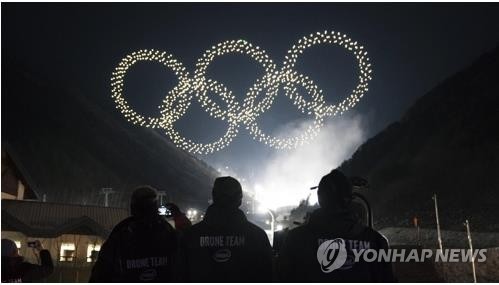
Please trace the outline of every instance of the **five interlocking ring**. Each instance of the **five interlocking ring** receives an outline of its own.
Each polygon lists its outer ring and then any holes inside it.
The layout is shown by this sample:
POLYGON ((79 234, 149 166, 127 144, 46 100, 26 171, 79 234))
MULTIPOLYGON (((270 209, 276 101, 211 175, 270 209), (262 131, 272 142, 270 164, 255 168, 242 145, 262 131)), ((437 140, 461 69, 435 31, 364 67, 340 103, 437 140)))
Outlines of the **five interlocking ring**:
POLYGON ((163 128, 174 143, 179 147, 192 153, 206 154, 218 151, 229 145, 238 133, 240 125, 244 125, 255 139, 277 149, 290 149, 302 145, 317 135, 321 128, 325 117, 341 114, 356 104, 367 90, 372 71, 365 48, 339 32, 325 31, 303 37, 289 50, 280 70, 263 49, 244 40, 233 40, 220 43, 207 50, 197 62, 193 77, 189 75, 182 63, 168 53, 155 50, 141 50, 132 53, 123 58, 114 71, 111 79, 112 97, 125 118, 134 124, 152 128, 163 128), (299 56, 308 48, 320 44, 334 44, 345 48, 354 54, 358 62, 359 71, 358 82, 354 90, 337 105, 329 105, 325 103, 322 90, 308 77, 298 73, 293 69, 299 56), (124 79, 129 68, 139 61, 150 61, 159 62, 173 71, 178 78, 178 83, 167 95, 160 106, 161 112, 159 117, 148 117, 135 112, 123 97, 124 79), (228 53, 238 53, 248 55, 264 67, 265 73, 248 91, 242 105, 236 100, 234 95, 220 82, 207 78, 206 73, 208 67, 214 59, 228 53), (302 113, 314 116, 314 120, 304 133, 287 138, 277 138, 264 133, 257 124, 257 118, 270 108, 281 86, 285 94, 302 113), (224 135, 215 141, 207 144, 197 143, 180 135, 173 126, 187 111, 194 96, 210 116, 228 122, 228 128, 224 135), (225 109, 208 96, 208 91, 217 94, 226 107, 225 109), (305 100, 298 90, 305 90, 312 100, 305 100), (258 100, 260 93, 263 98, 258 100))

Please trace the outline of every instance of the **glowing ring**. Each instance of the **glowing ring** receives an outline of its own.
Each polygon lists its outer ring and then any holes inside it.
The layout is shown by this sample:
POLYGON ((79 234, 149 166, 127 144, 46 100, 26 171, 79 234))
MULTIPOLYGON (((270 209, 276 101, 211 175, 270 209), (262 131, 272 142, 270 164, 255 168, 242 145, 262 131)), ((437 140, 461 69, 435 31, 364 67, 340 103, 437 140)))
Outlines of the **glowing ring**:
MULTIPOLYGON (((129 106, 127 101, 123 98, 122 93, 124 86, 124 78, 129 68, 139 61, 151 61, 160 63, 172 70, 179 80, 179 84, 175 88, 183 84, 185 85, 188 80, 189 74, 180 62, 173 57, 173 55, 154 50, 139 50, 138 52, 134 52, 122 59, 112 74, 111 83, 112 97, 117 104, 117 108, 121 111, 125 118, 126 118, 134 124, 147 127, 156 128, 160 127, 162 118, 146 117, 136 112, 131 108, 129 106)), ((186 102, 188 98, 182 98, 182 101, 186 102)))
POLYGON ((289 50, 282 67, 282 73, 288 73, 292 72, 298 58, 306 49, 319 44, 335 44, 341 46, 350 51, 352 51, 358 61, 359 71, 360 69, 359 81, 357 85, 350 95, 338 104, 339 109, 338 111, 336 105, 325 106, 324 114, 327 116, 333 116, 340 112, 342 113, 355 106, 364 93, 368 91, 368 81, 372 79, 371 74, 373 70, 370 69, 371 65, 367 56, 367 51, 365 51, 363 46, 358 46, 358 44, 344 34, 325 31, 323 32, 318 32, 302 38, 289 50))

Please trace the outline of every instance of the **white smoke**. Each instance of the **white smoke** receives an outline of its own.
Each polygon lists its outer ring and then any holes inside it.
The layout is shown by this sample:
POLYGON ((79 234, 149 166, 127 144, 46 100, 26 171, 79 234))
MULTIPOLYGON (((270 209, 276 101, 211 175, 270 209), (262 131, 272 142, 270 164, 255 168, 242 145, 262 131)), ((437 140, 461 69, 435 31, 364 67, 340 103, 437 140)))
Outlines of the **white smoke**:
MULTIPOLYGON (((302 199, 307 198, 311 194, 309 202, 313 205, 317 200, 316 191, 310 191, 310 187, 318 185, 321 177, 340 165, 344 160, 350 158, 353 153, 364 140, 365 136, 362 118, 358 115, 345 115, 326 122, 319 134, 309 143, 294 150, 286 151, 276 151, 273 156, 263 163, 258 180, 253 186, 256 198, 266 208, 275 209, 285 206, 297 206, 302 199)), ((286 127, 277 133, 283 137, 301 133, 310 125, 310 121, 286 127)))

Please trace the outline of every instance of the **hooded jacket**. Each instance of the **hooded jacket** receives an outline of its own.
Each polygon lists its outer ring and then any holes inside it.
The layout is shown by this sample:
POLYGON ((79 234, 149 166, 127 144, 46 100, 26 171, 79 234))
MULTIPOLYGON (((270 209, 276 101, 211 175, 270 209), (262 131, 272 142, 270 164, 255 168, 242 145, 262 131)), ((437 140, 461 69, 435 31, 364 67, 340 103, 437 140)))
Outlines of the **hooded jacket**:
POLYGON ((243 212, 236 208, 224 208, 212 205, 207 210, 203 221, 187 229, 181 238, 178 261, 175 272, 179 275, 177 281, 184 282, 272 282, 272 250, 266 233, 261 229, 247 220, 243 212))
POLYGON ((54 268, 52 259, 49 250, 41 250, 40 255, 41 265, 33 264, 24 261, 23 257, 19 256, 13 257, 2 256, 2 262, 1 279, 2 283, 21 282, 29 282, 38 281, 49 276, 53 271, 54 268))
POLYGON ((114 229, 100 250, 98 258, 93 268, 89 282, 167 282, 171 281, 173 260, 177 247, 177 237, 175 231, 165 219, 158 215, 151 217, 129 217, 118 224, 114 229))
POLYGON ((347 211, 339 213, 332 213, 322 208, 314 211, 306 224, 289 231, 288 235, 285 239, 279 254, 278 266, 279 282, 394 282, 391 264, 383 262, 366 262, 361 258, 358 263, 354 261, 353 249, 361 250, 366 249, 388 249, 387 240, 376 231, 359 223, 353 214, 347 211), (331 247, 324 246, 319 248, 322 243, 337 239, 331 247), (342 260, 340 251, 343 246, 345 254, 342 260), (336 258, 338 264, 333 264, 336 258))

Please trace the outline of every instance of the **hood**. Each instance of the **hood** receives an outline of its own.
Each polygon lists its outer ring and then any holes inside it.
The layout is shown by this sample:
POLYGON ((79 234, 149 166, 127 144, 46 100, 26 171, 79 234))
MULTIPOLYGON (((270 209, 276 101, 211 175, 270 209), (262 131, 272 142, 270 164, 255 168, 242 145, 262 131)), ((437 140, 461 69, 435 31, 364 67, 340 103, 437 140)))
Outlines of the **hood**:
POLYGON ((237 208, 228 208, 222 207, 215 205, 210 205, 207 209, 205 216, 203 220, 206 223, 211 226, 218 227, 231 227, 235 225, 240 225, 246 223, 247 221, 245 214, 241 210, 237 208))
POLYGON ((141 217, 131 216, 123 220, 114 227, 111 234, 118 234, 123 231, 142 231, 147 232, 155 229, 155 227, 161 224, 169 224, 160 214, 155 216, 145 217, 141 217))
POLYGON ((354 213, 350 211, 336 212, 329 211, 323 208, 320 208, 311 213, 310 218, 309 217, 308 225, 318 232, 333 232, 341 234, 342 233, 347 233, 351 232, 355 225, 359 224, 358 220, 354 213))

